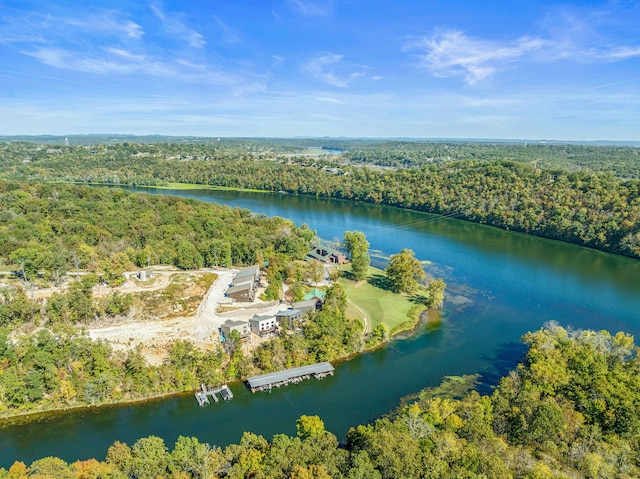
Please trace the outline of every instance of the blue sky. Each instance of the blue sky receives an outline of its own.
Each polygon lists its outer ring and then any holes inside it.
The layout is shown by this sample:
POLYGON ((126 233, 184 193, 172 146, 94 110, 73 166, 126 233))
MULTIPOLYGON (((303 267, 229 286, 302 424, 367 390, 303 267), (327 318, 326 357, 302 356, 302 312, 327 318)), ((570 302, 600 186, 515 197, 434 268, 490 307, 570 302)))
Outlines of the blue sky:
POLYGON ((579 140, 640 140, 640 1, 580 1, 511 0, 504 1, 418 0, 252 0, 132 1, 0 0, 0 134, 50 134, 109 133, 267 137, 314 136, 455 138, 502 138, 579 140))

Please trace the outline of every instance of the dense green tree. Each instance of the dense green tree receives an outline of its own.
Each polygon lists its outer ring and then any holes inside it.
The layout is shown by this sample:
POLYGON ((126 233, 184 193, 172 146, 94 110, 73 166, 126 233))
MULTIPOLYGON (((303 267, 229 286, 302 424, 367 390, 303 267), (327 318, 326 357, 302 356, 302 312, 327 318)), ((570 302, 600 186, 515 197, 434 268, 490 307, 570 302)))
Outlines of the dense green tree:
POLYGON ((343 244, 351 261, 351 272, 353 275, 354 279, 359 281, 365 279, 367 275, 370 263, 370 258, 368 252, 369 248, 369 244, 363 232, 358 231, 346 231, 344 234, 343 244))
POLYGON ((0 326, 17 326, 26 322, 34 321, 38 318, 40 311, 39 304, 35 301, 31 300, 21 288, 16 288, 8 287, 6 288, 0 288, 0 326))
POLYGON ((308 416, 304 415, 299 417, 296 423, 297 434, 302 440, 306 439, 326 433, 324 423, 319 416, 308 416))
POLYGON ((42 459, 37 460, 32 463, 29 469, 29 477, 36 479, 45 479, 49 478, 64 479, 74 479, 75 476, 67 463, 59 458, 51 457, 47 457, 42 459))
POLYGON ((184 269, 196 269, 204 267, 204 260, 202 256, 191 242, 186 240, 181 240, 178 244, 176 250, 176 258, 174 264, 178 267, 184 269))
MULTIPOLYGON (((353 427, 348 433, 346 445, 341 447, 318 416, 302 416, 296 421, 297 434, 294 438, 278 433, 269 441, 253 433, 244 433, 239 443, 227 446, 224 451, 199 442, 196 438, 179 437, 172 452, 168 451, 161 439, 154 436, 138 440, 132 448, 119 442, 110 447, 105 462, 81 461, 70 465, 56 458, 43 458, 28 466, 17 462, 7 471, 0 471, 0 477, 75 477, 150 478, 154 477, 197 478, 320 478, 347 479, 446 478, 544 479, 631 478, 640 477, 640 465, 637 460, 640 444, 638 398, 640 394, 638 350, 630 336, 622 333, 612 335, 604 331, 568 331, 551 323, 548 328, 524 336, 529 348, 524 362, 502 380, 492 395, 482 395, 474 391, 465 395, 457 386, 469 382, 451 379, 440 387, 422 391, 416 398, 385 417, 370 424, 353 427)), ((34 350, 51 351, 57 338, 43 335, 34 350)), ((188 349, 183 348, 181 364, 192 362, 188 349)))
POLYGON ((131 470, 135 471, 135 477, 138 479, 156 479, 165 475, 171 459, 164 442, 161 438, 154 436, 150 436, 138 440, 131 449, 131 470))
POLYGON ((96 283, 96 276, 82 276, 79 280, 72 282, 69 288, 69 295, 68 300, 69 314, 71 321, 87 323, 95 317, 95 307, 93 303, 93 287, 96 283))
POLYGON ((40 253, 37 248, 29 247, 24 248, 19 248, 14 250, 9 256, 10 261, 18 266, 20 275, 25 281, 29 281, 33 280, 37 273, 40 266, 41 266, 39 260, 40 253))
POLYGON ((325 273, 325 269, 324 265, 321 261, 313 260, 308 261, 306 271, 307 278, 310 283, 317 285, 323 280, 325 273))
POLYGON ((437 309, 442 307, 444 300, 444 293, 446 288, 446 284, 442 278, 435 278, 430 280, 427 287, 428 297, 427 306, 433 309, 437 309))
POLYGON ((414 293, 418 288, 418 281, 425 279, 425 273, 421 263, 416 259, 412 250, 408 249, 404 249, 399 253, 391 256, 389 263, 385 271, 393 291, 400 293, 414 293))

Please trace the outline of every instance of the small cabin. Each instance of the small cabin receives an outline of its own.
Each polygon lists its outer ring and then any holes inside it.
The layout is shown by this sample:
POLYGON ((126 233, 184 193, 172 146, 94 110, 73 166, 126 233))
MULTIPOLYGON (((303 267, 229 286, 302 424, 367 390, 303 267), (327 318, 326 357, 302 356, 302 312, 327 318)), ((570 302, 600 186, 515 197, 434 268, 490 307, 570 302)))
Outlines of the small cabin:
POLYGON ((137 278, 141 281, 147 281, 147 280, 152 278, 153 276, 153 272, 149 270, 142 270, 137 273, 137 278))
POLYGON ((313 289, 304 295, 303 300, 304 301, 315 299, 319 300, 320 302, 324 303, 325 298, 326 294, 326 291, 317 288, 313 288, 313 289))
POLYGON ((314 246, 312 250, 307 253, 306 258, 308 260, 317 260, 323 263, 328 264, 343 264, 348 261, 345 255, 341 252, 335 249, 324 246, 317 245, 319 246, 314 246))

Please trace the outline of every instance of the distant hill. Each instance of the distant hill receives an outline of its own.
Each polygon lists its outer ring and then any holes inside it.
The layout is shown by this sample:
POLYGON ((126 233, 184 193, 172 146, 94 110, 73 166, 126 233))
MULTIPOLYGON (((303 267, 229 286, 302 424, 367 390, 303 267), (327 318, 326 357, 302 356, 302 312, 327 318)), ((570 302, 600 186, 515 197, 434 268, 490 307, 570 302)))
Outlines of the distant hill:
POLYGON ((23 142, 41 144, 64 145, 67 138, 70 145, 111 144, 129 142, 141 144, 178 142, 193 143, 206 143, 224 140, 250 140, 256 142, 280 142, 284 141, 293 142, 302 146, 324 146, 338 142, 365 142, 370 143, 396 141, 406 142, 449 143, 485 143, 526 144, 537 145, 541 144, 560 145, 615 146, 640 147, 640 140, 619 141, 607 140, 582 141, 578 140, 547 140, 513 139, 465 138, 421 138, 399 137, 380 137, 376 138, 364 137, 259 137, 209 137, 187 136, 112 134, 90 134, 82 135, 73 134, 64 136, 58 135, 0 135, 0 142, 23 142))

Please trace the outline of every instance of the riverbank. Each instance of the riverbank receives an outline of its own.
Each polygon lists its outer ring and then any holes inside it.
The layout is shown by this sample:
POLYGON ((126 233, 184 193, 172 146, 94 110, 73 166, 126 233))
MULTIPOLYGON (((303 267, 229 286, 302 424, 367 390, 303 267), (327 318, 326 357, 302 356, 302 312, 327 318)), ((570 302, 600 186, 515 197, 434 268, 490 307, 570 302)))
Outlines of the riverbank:
POLYGON ((25 412, 8 416, 4 416, 0 415, 0 431, 6 428, 28 424, 41 421, 48 421, 64 415, 86 411, 93 412, 110 408, 118 408, 125 407, 129 405, 137 405, 149 402, 160 401, 174 397, 191 396, 196 389, 187 390, 154 394, 139 398, 133 398, 120 401, 107 401, 100 403, 88 405, 78 405, 59 408, 46 408, 41 410, 25 412))
MULTIPOLYGON (((636 259, 640 259, 640 247, 634 244, 632 233, 627 237, 629 245, 620 244, 615 247, 598 239, 593 238, 588 241, 580 238, 572 237, 573 231, 556 231, 551 234, 546 229, 541 227, 537 229, 525 224, 517 224, 509 219, 501 220, 477 217, 473 214, 468 214, 453 208, 443 209, 425 205, 407 205, 382 199, 374 201, 363 198, 341 196, 330 190, 316 194, 312 191, 296 191, 292 189, 281 190, 240 187, 231 187, 197 183, 165 182, 161 185, 127 184, 119 184, 100 182, 66 181, 58 181, 45 178, 39 182, 50 183, 87 184, 94 186, 100 186, 182 191, 209 191, 258 193, 262 194, 267 193, 274 194, 278 193, 311 197, 322 197, 337 201, 366 204, 375 204, 396 209, 433 215, 438 218, 453 218, 466 222, 488 226, 504 231, 516 232, 528 236, 532 236, 622 256, 636 259)), ((468 194, 454 196, 468 197, 468 194)), ((584 227, 581 225, 578 231, 584 227)))
POLYGON ((289 218, 297 224, 308 223, 321 237, 340 238, 345 230, 362 230, 378 255, 386 257, 397 252, 400 245, 413 249, 418 257, 432 260, 426 268, 429 275, 446 279, 449 291, 441 324, 419 326, 417 334, 395 336, 391 343, 339 363, 335 376, 322 381, 302 383, 261 395, 252 395, 246 388, 234 386, 234 400, 211 408, 198 408, 191 392, 120 407, 116 405, 90 408, 90 414, 62 414, 60 418, 3 430, 0 436, 0 456, 6 459, 17 458, 27 463, 46 456, 57 456, 69 461, 103 456, 115 440, 132 445, 138 438, 155 435, 172 444, 179 435, 196 437, 217 447, 239 442, 244 430, 269 438, 279 433, 295 435, 295 420, 302 414, 320 416, 341 441, 357 424, 369 424, 395 408, 402 397, 441 383, 444 376, 481 373, 478 388, 488 390, 520 360, 525 347, 518 341, 524 332, 538 330, 545 321, 556 319, 575 328, 623 330, 639 335, 636 311, 640 310, 640 263, 630 259, 483 226, 403 210, 305 196, 249 193, 184 191, 185 197, 220 203, 262 214, 289 218))
MULTIPOLYGON (((129 405, 140 405, 148 402, 191 396, 198 386, 194 386, 181 390, 153 394, 137 398, 129 398, 122 400, 110 400, 89 405, 76 405, 57 408, 52 407, 22 412, 10 415, 0 414, 0 430, 10 427, 51 420, 69 413, 75 413, 84 411, 93 412, 104 409, 125 407, 129 405)), ((366 354, 371 353, 381 348, 390 341, 394 339, 404 339, 416 333, 419 327, 427 321, 424 315, 430 311, 422 306, 421 314, 417 314, 409 320, 401 323, 395 328, 390 337, 364 349, 359 352, 333 358, 330 361, 337 366, 366 354)), ((247 377, 239 380, 227 381, 228 385, 236 385, 241 383, 246 386, 247 377)))

